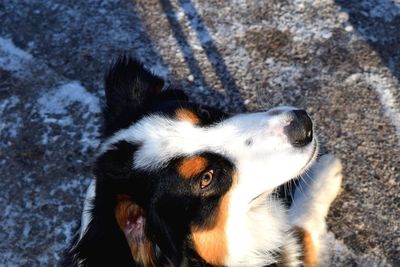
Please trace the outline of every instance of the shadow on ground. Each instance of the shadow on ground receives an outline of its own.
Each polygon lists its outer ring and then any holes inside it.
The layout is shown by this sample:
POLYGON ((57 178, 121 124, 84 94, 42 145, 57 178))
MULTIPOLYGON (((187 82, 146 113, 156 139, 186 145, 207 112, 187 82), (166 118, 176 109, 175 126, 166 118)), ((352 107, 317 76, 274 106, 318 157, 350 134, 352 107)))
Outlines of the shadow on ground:
POLYGON ((381 58, 383 63, 387 66, 396 77, 400 81, 400 32, 399 28, 400 22, 400 2, 396 2, 391 0, 374 0, 370 1, 360 0, 349 1, 345 0, 334 0, 341 7, 343 11, 349 14, 349 21, 360 37, 365 41, 378 53, 381 58))
MULTIPOLYGON (((190 23, 192 30, 196 32, 197 38, 206 54, 208 59, 221 83, 229 103, 236 103, 237 111, 245 111, 245 105, 235 81, 228 69, 222 56, 220 55, 211 35, 207 29, 203 21, 192 2, 189 0, 180 0, 179 3, 187 18, 190 23)), ((196 85, 201 86, 210 92, 214 90, 208 86, 202 71, 195 57, 192 49, 186 37, 178 19, 174 8, 169 0, 160 0, 160 3, 173 32, 181 51, 185 58, 188 67, 193 75, 196 85)), ((223 97, 220 93, 219 98, 223 97)))

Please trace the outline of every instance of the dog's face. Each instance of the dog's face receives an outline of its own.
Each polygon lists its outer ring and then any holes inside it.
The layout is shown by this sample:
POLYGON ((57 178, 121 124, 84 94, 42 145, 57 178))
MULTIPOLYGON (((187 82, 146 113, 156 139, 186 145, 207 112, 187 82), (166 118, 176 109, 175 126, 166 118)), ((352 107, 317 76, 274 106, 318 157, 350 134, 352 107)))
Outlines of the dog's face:
POLYGON ((111 69, 106 79, 107 110, 105 114, 106 124, 106 137, 96 164, 97 184, 93 220, 100 220, 95 217, 110 216, 109 224, 116 223, 128 244, 134 262, 147 266, 160 264, 160 254, 164 255, 165 261, 176 265, 184 263, 186 257, 195 258, 213 265, 223 265, 236 261, 241 252, 251 241, 246 237, 252 225, 242 221, 249 211, 260 206, 275 188, 302 173, 312 161, 316 154, 316 143, 312 133, 312 122, 304 111, 288 107, 277 108, 264 112, 230 116, 212 108, 191 103, 182 91, 174 90, 162 91, 163 83, 161 79, 151 74, 131 59, 121 58, 111 69))

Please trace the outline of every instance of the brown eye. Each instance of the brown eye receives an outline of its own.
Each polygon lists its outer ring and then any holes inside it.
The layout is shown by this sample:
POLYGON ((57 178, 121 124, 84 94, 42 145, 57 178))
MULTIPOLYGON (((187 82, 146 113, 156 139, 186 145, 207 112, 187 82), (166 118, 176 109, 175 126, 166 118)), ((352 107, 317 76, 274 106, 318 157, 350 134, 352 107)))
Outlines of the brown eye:
POLYGON ((211 115, 210 114, 207 110, 202 108, 201 106, 198 111, 200 112, 201 116, 202 116, 207 119, 210 119, 211 115))
POLYGON ((211 184, 213 177, 214 171, 212 170, 210 170, 206 172, 202 175, 201 179, 200 184, 201 189, 203 189, 209 185, 211 184))

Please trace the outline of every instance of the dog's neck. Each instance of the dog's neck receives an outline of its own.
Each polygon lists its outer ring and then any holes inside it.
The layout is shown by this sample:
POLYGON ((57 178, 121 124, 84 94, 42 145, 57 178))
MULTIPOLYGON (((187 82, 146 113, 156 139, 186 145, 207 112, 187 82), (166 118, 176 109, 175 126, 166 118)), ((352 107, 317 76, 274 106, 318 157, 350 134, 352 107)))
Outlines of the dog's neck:
MULTIPOLYGON (((269 194, 266 193, 253 201, 250 207, 242 204, 243 202, 238 195, 233 194, 232 196, 227 225, 227 233, 229 248, 229 257, 227 263, 228 266, 265 266, 280 262, 279 255, 286 254, 291 251, 297 251, 297 249, 286 248, 287 244, 293 243, 293 247, 297 245, 295 239, 291 234, 286 212, 283 206, 269 194)), ((288 255, 284 257, 296 259, 296 255, 288 255)))

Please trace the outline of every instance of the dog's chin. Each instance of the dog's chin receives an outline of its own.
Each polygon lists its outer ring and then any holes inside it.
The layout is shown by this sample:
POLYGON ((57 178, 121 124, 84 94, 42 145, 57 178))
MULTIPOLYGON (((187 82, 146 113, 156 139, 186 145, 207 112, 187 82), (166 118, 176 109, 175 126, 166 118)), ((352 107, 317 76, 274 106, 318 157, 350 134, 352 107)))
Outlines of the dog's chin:
POLYGON ((319 148, 317 140, 314 138, 312 142, 312 151, 310 156, 306 163, 298 172, 297 174, 283 182, 276 187, 271 190, 272 189, 269 189, 256 196, 251 200, 249 204, 252 206, 257 206, 260 204, 264 203, 264 202, 272 192, 282 185, 289 182, 289 181, 296 180, 303 174, 313 165, 317 158, 319 148))
POLYGON ((307 162, 300 170, 295 176, 288 180, 298 179, 297 178, 299 177, 307 171, 314 163, 316 161, 319 149, 318 143, 316 139, 314 138, 312 142, 312 152, 307 162))

